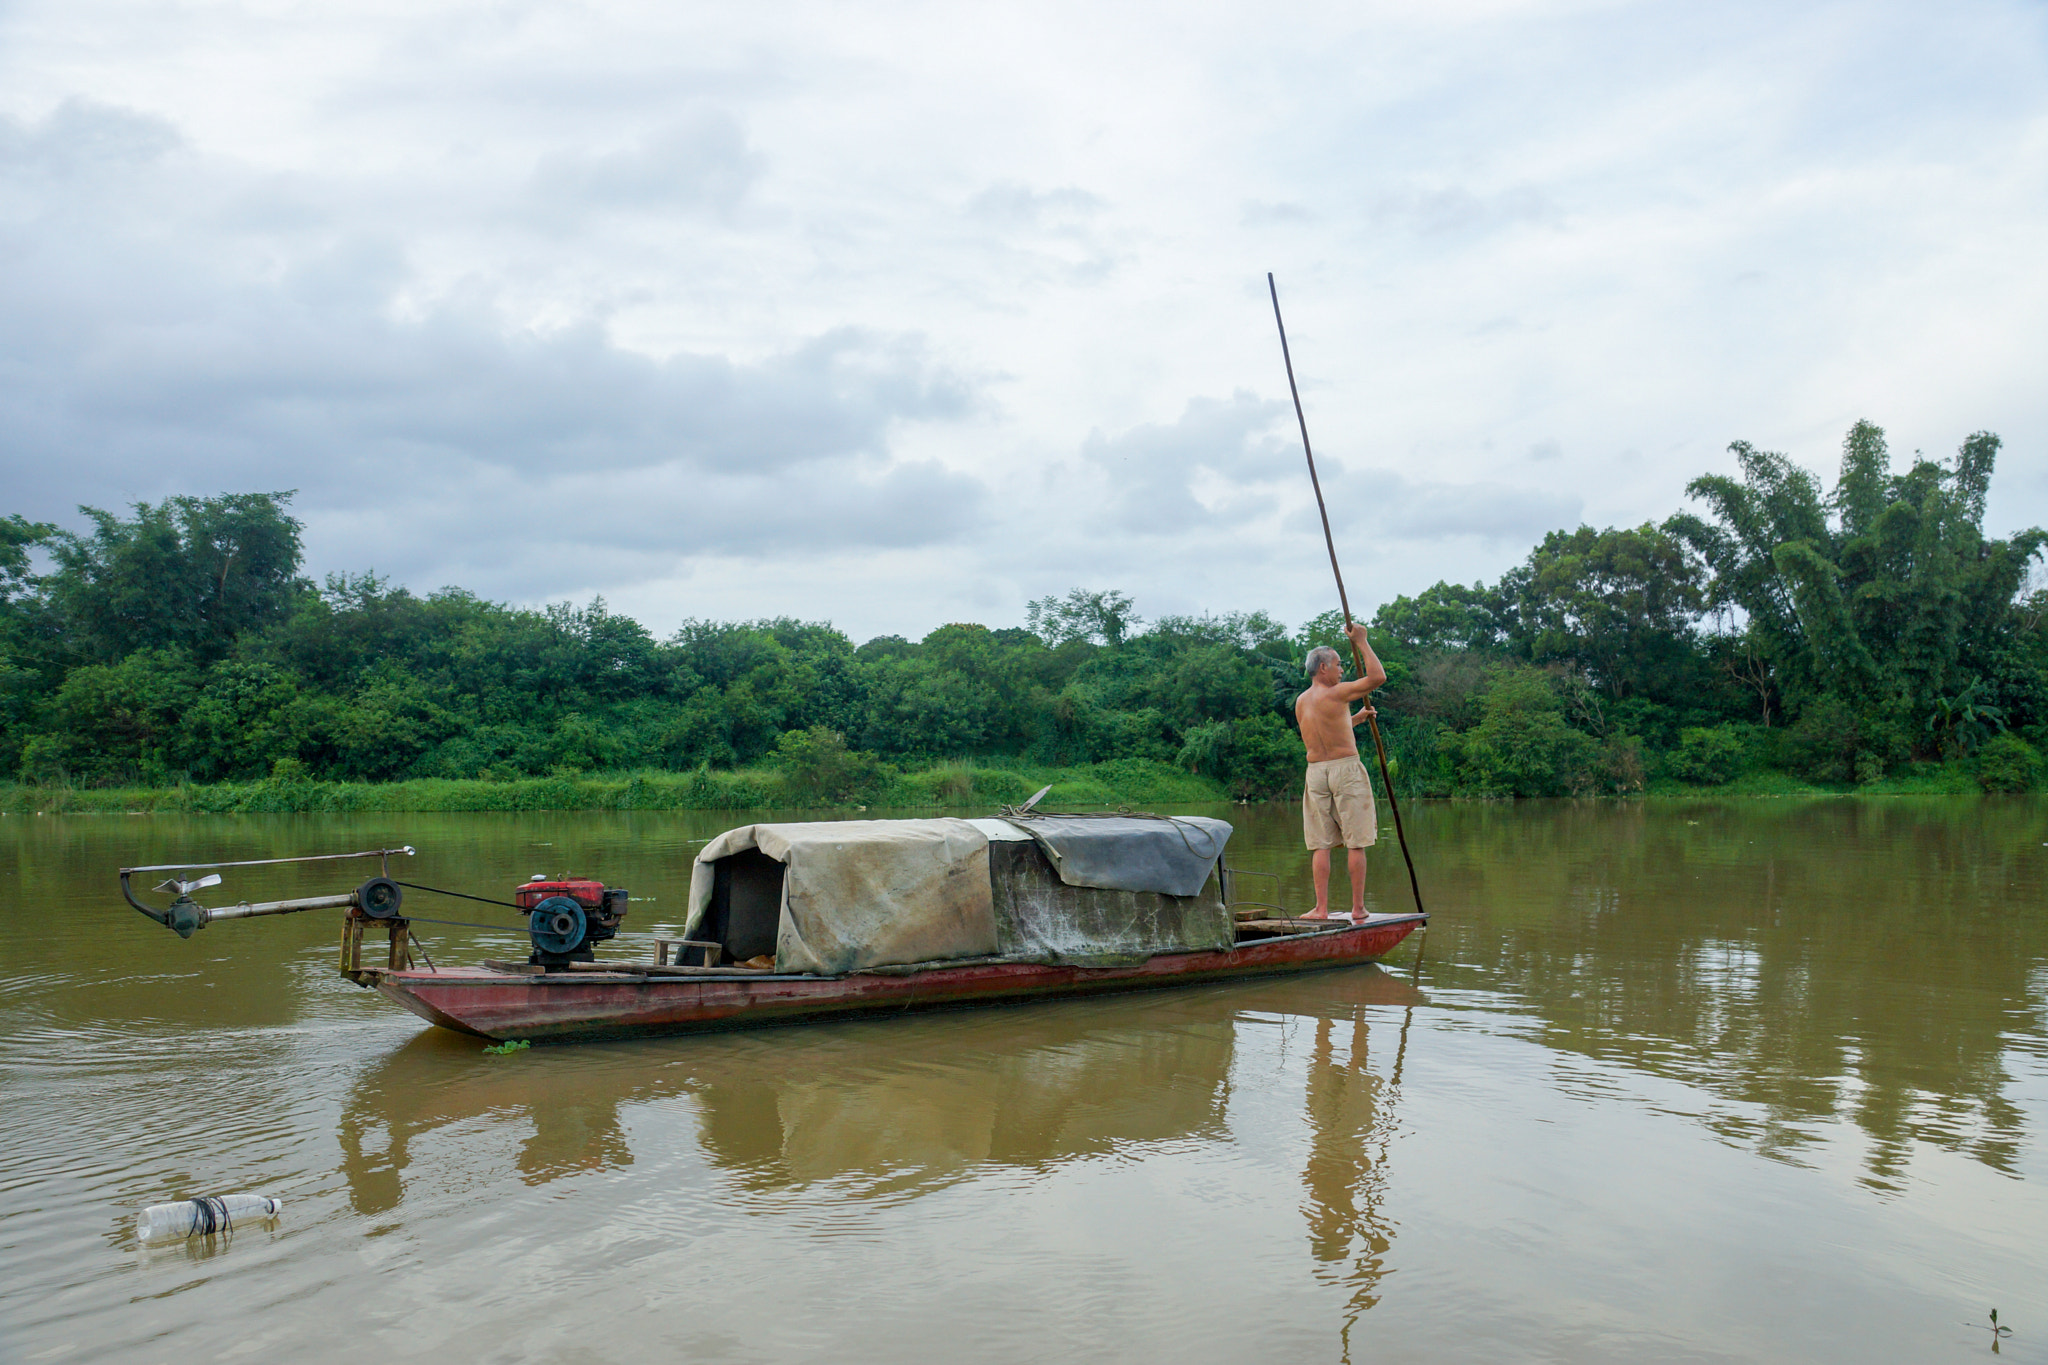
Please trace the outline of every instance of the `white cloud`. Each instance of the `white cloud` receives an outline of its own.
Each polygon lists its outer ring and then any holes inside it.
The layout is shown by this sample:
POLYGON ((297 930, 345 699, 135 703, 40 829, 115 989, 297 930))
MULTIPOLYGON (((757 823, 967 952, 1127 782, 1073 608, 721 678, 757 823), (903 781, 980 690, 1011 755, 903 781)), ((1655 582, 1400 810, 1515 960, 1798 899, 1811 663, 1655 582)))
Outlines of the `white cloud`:
POLYGON ((322 567, 376 567, 430 587, 449 582, 524 598, 588 592, 624 577, 669 571, 678 559, 716 554, 812 556, 835 547, 927 544, 963 535, 984 495, 976 477, 890 453, 891 435, 906 424, 954 422, 975 410, 975 384, 936 363, 917 337, 843 327, 752 359, 682 352, 656 357, 620 348, 595 320, 549 330, 515 325, 485 298, 445 297, 408 310, 395 305, 415 280, 401 243, 386 234, 340 234, 288 211, 293 191, 195 156, 159 119, 73 102, 34 124, 0 123, 0 162, 9 169, 11 250, 0 263, 0 400, 13 498, 22 509, 60 517, 73 502, 114 503, 177 492, 296 487, 322 567), (529 529, 588 524, 606 529, 572 554, 524 552, 529 529))
POLYGON ((698 109, 643 138, 618 147, 560 149, 542 155, 532 178, 532 194, 544 212, 579 220, 595 209, 613 208, 646 212, 681 209, 731 215, 762 172, 764 158, 752 149, 738 120, 722 109, 698 109))
POLYGON ((1013 182, 1003 182, 986 187, 971 198, 967 207, 974 216, 1001 223, 1037 225, 1048 220, 1073 220, 1100 212, 1106 207, 1102 198, 1073 186, 1043 191, 1013 182))
POLYGON ((1098 431, 1089 435, 1082 447, 1083 461, 1106 486, 1102 500, 1078 515, 1107 529, 1165 537, 1184 535, 1265 508, 1264 483, 1285 466, 1283 449, 1270 430, 1283 412, 1280 405, 1241 390, 1228 400, 1194 399, 1175 423, 1140 425, 1112 437, 1098 431), (1208 497, 1197 497, 1197 486, 1206 481, 1208 497))
POLYGON ((367 568, 524 599, 599 591, 656 619, 779 611, 836 618, 857 634, 1021 617, 1025 598, 1084 582, 1133 591, 1143 610, 1322 610, 1330 596, 1263 285, 1276 270, 1345 566, 1363 599, 1500 573, 1552 526, 1661 518, 1739 436, 1832 470, 1842 430, 1861 416, 1888 426, 1895 450, 1947 450, 1980 426, 2008 438, 1994 526, 2048 521, 2041 316, 2048 301, 2048 68, 2040 7, 2000 0, 1946 7, 1521 3, 1425 7, 1043 6, 656 6, 617 0, 567 8, 196 4, 159 12, 89 0, 30 0, 0 12, 0 461, 15 510, 41 516, 169 493, 300 486, 312 569, 367 568), (607 531, 575 553, 534 554, 523 537, 566 511, 607 531))

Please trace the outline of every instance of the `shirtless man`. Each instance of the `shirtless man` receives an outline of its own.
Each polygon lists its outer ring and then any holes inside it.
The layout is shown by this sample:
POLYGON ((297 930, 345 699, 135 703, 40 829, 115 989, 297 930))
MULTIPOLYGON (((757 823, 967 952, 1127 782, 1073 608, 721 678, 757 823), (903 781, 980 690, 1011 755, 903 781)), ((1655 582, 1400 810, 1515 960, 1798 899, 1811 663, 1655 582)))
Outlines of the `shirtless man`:
POLYGON ((1303 803, 1304 839, 1311 853, 1316 906, 1304 919, 1328 919, 1332 847, 1340 842, 1347 847, 1353 921, 1363 918, 1367 847, 1376 843, 1376 807, 1369 779, 1359 759, 1354 728, 1376 714, 1367 698, 1386 681, 1385 671, 1367 641, 1365 626, 1353 622, 1346 632, 1367 664, 1364 678, 1344 681, 1339 653, 1326 645, 1310 650, 1305 663, 1312 685, 1298 697, 1295 707, 1299 731, 1306 746, 1308 765, 1303 803), (1355 715, 1349 711, 1352 701, 1367 702, 1355 715))

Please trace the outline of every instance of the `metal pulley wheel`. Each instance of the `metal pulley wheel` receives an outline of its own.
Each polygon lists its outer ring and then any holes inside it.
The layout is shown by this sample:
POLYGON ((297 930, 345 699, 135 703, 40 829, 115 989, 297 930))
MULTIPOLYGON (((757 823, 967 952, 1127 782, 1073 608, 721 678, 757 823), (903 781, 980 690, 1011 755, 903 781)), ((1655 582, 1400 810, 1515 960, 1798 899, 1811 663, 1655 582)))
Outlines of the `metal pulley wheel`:
POLYGON ((530 937, 538 950, 549 953, 562 954, 572 952, 586 936, 587 924, 583 906, 568 896, 548 896, 531 911, 529 922, 530 937))
POLYGON ((386 877, 374 877, 364 882, 355 893, 355 904, 366 917, 383 920, 397 918, 402 902, 402 890, 398 884, 386 877))

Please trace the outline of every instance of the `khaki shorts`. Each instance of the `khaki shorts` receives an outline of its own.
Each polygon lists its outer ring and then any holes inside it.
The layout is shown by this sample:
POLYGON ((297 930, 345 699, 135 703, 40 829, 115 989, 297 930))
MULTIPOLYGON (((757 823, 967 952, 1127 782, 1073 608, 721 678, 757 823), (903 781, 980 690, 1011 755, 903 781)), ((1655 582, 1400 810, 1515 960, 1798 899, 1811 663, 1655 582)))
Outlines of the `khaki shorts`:
POLYGON ((1304 839, 1309 850, 1329 849, 1340 844, 1350 849, 1374 846, 1377 836, 1376 805, 1369 779, 1358 757, 1351 756, 1308 764, 1303 803, 1304 839))

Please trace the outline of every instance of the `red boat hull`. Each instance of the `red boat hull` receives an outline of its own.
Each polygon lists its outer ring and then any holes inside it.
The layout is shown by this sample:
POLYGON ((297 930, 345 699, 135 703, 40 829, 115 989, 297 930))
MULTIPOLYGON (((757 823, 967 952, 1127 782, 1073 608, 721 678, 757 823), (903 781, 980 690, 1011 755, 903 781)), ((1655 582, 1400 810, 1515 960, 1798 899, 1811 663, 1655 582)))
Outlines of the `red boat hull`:
POLYGON ((609 972, 529 975, 483 968, 377 973, 377 989, 401 1005, 437 1025, 495 1040, 570 1041, 756 1027, 839 1016, 1140 990, 1376 962, 1427 920, 1414 914, 1375 917, 1361 924, 1245 942, 1227 950, 1160 954, 1132 966, 1102 968, 1011 963, 975 964, 898 974, 877 971, 839 976, 696 977, 638 974, 629 963, 609 972))

